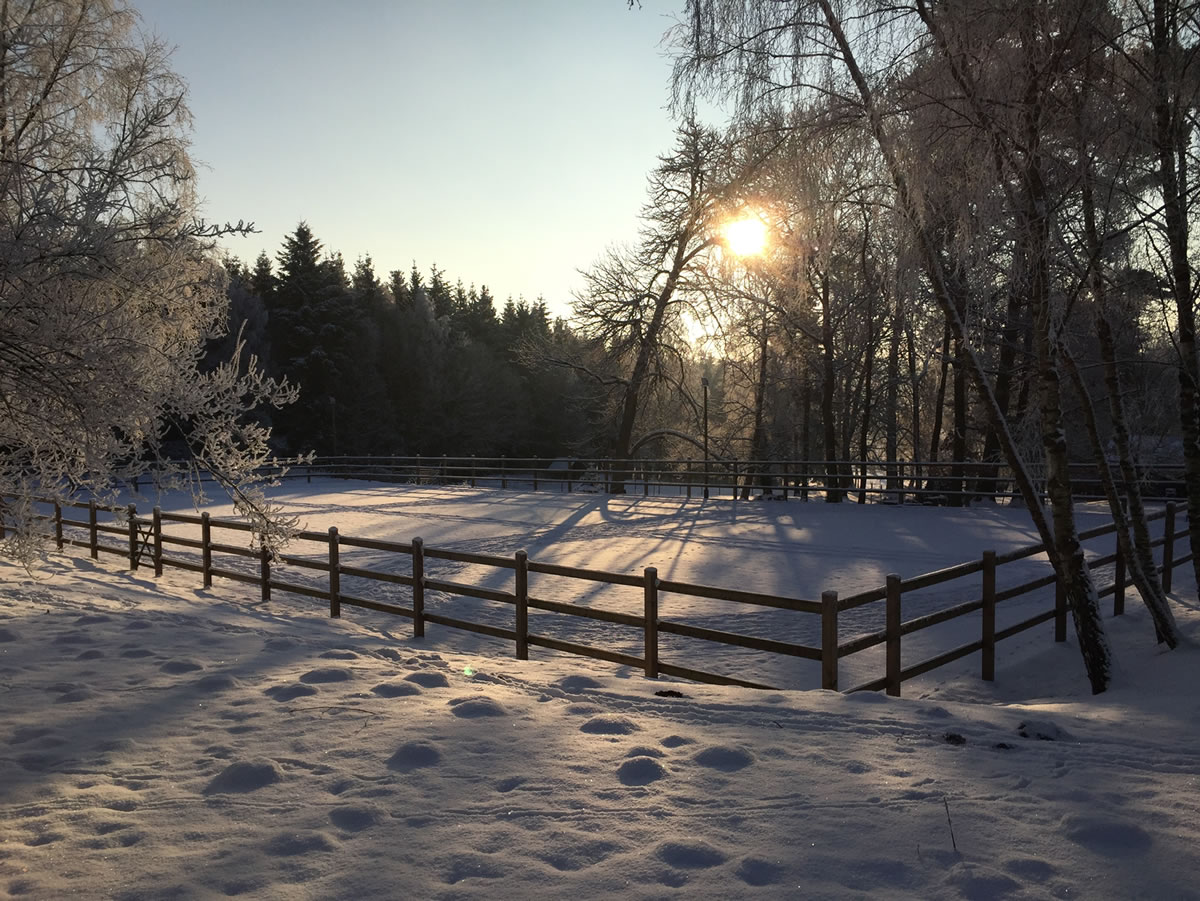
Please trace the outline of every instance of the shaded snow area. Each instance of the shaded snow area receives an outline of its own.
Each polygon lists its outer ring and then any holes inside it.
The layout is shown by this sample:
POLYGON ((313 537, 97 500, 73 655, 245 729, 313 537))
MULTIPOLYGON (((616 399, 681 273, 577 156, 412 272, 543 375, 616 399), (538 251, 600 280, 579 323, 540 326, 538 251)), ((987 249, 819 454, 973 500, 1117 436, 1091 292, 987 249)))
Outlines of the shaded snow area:
MULTIPOLYGON (((996 683, 979 682, 975 657, 905 684, 905 699, 815 691, 759 691, 643 678, 638 672, 567 655, 516 661, 503 643, 455 644, 461 635, 433 625, 421 641, 410 637, 407 621, 349 609, 341 621, 324 618, 320 603, 282 594, 263 604, 254 588, 224 581, 205 591, 194 574, 172 569, 159 579, 75 552, 51 555, 37 577, 0 563, 0 897, 41 898, 680 898, 1200 898, 1200 615, 1190 574, 1177 572, 1175 609, 1191 646, 1162 653, 1135 595, 1126 617, 1105 620, 1121 664, 1113 691, 1091 698, 1074 643, 1054 645, 1051 623, 999 645, 996 683)), ((984 537, 1001 549, 1030 541, 1018 510, 903 511, 806 505, 679 506, 674 512, 611 499, 554 500, 486 492, 476 496, 392 489, 395 503, 457 511, 443 520, 399 520, 392 535, 377 511, 347 525, 360 493, 312 498, 308 526, 401 540, 420 533, 429 544, 501 552, 487 541, 518 542, 539 558, 614 570, 617 561, 679 569, 672 576, 767 591, 796 578, 795 595, 808 597, 861 556, 870 588, 909 548, 925 547, 917 572, 975 556, 984 537), (856 536, 840 558, 826 537, 856 536), (662 539, 676 531, 701 535, 699 545, 662 539), (772 533, 757 556, 754 521, 772 533), (721 546, 722 517, 739 550, 721 546), (621 525, 604 518, 624 508, 621 525)))

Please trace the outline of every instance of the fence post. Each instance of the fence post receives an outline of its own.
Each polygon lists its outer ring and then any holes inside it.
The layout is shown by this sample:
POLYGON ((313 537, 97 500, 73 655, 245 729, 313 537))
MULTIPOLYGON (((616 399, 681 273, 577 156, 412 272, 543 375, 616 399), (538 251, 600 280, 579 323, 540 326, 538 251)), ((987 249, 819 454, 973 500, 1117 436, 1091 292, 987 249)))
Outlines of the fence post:
POLYGON ((261 587, 261 597, 264 602, 271 600, 271 588, 270 584, 271 574, 271 555, 268 546, 264 543, 260 549, 261 587))
POLYGON ((340 594, 340 553, 338 528, 330 527, 328 532, 329 550, 329 574, 330 614, 331 618, 337 618, 341 616, 340 594))
POLYGON ((204 511, 201 515, 201 543, 203 588, 212 588, 212 565, 211 532, 210 514, 204 511))
POLYGON ((527 552, 519 549, 515 554, 515 605, 516 657, 520 660, 528 660, 528 559, 527 552))
POLYGON ((645 637, 645 672, 647 677, 656 678, 659 674, 658 635, 658 587, 657 568, 648 566, 644 571, 644 586, 645 604, 644 615, 645 637))
POLYGON ((136 571, 138 567, 137 550, 137 538, 136 505, 131 503, 127 506, 128 524, 128 532, 129 554, 130 569, 136 571))
POLYGON ((1172 592, 1174 557, 1174 546, 1176 511, 1176 505, 1174 501, 1167 504, 1164 526, 1164 537, 1162 567, 1162 585, 1164 592, 1172 592))
POLYGON ((471 471, 470 484, 471 488, 476 488, 476 459, 474 453, 471 456, 471 471))
POLYGON ((1060 578, 1056 578, 1055 619, 1055 642, 1065 642, 1067 634, 1067 602, 1065 588, 1060 578))
POLYGON ((994 681, 995 677, 996 585, 996 551, 988 550, 983 553, 982 620, 982 667, 981 678, 986 681, 994 681))
POLYGON ((154 571, 156 577, 161 577, 163 570, 163 549, 161 510, 156 505, 152 512, 153 536, 154 545, 153 558, 154 571))
POLYGON ((90 555, 92 559, 98 559, 98 535, 97 508, 95 500, 89 500, 89 545, 90 555))
POLYGON ((1124 615, 1125 609, 1126 561, 1122 543, 1118 538, 1116 549, 1114 574, 1115 578, 1114 589, 1113 616, 1124 615))
POLYGON ((57 549, 61 551, 64 546, 63 528, 62 519, 62 513, 60 504, 56 501, 54 505, 55 533, 55 537, 57 549))
POLYGON ((822 688, 836 691, 838 687, 838 595, 836 591, 824 591, 821 596, 822 614, 822 688))
POLYGON ((891 573, 886 578, 886 688, 887 695, 897 697, 901 695, 901 582, 899 574, 891 573))
POLYGON ((415 638, 423 637, 425 633, 424 606, 424 561, 423 540, 418 537, 413 539, 412 544, 413 611, 413 634, 415 638))

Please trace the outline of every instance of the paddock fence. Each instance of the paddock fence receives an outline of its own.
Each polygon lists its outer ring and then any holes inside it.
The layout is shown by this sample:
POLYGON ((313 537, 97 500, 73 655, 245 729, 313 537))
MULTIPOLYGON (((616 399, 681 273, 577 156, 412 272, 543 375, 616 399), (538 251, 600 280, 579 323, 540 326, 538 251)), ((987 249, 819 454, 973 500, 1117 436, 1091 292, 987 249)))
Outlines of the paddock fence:
MULTIPOLYGON (((1007 565, 1046 553, 1042 544, 1003 552, 985 551, 980 559, 907 578, 891 573, 882 587, 843 597, 828 589, 816 600, 778 596, 660 578, 655 567, 645 567, 640 576, 533 561, 520 549, 508 557, 426 546, 419 536, 406 543, 343 535, 334 526, 326 532, 300 531, 293 542, 311 553, 272 553, 258 542, 250 523, 202 514, 139 512, 135 506, 107 508, 92 502, 39 500, 41 533, 59 548, 84 547, 95 561, 102 555, 124 558, 132 571, 151 567, 156 577, 169 567, 197 573, 206 589, 218 578, 257 586, 265 603, 278 591, 326 602, 331 618, 351 607, 409 619, 414 638, 424 637, 428 624, 461 630, 513 643, 517 659, 529 659, 531 647, 582 656, 644 671, 649 678, 665 675, 700 682, 769 689, 777 686, 743 677, 754 661, 748 657, 735 673, 711 672, 661 658, 662 635, 672 635, 754 652, 810 661, 823 689, 839 690, 842 660, 884 646, 882 674, 842 690, 882 690, 899 697, 902 683, 978 652, 982 680, 995 680, 996 644, 1052 620, 1055 641, 1066 642, 1068 610, 1065 595, 1047 561, 1047 574, 997 590, 997 573, 1007 565), (768 608, 809 620, 820 642, 808 644, 693 625, 669 614, 673 597, 712 599, 741 607, 768 608), (637 589, 641 603, 621 611, 570 603, 531 593, 531 576, 637 589), (974 613, 981 614, 978 639, 903 666, 903 638, 974 613), (539 627, 549 614, 605 624, 605 647, 532 630, 530 611, 539 627), (904 598, 939 584, 968 599, 905 619, 904 598), (500 620, 467 619, 438 612, 436 599, 449 597, 485 602, 508 612, 500 620), (1039 604, 1036 592, 1055 586, 1053 605, 999 629, 996 609, 1021 597, 1039 604), (885 628, 844 637, 838 619, 871 606, 883 605, 885 628), (463 564, 493 576, 468 582, 447 580, 434 572, 439 561, 463 564), (618 628, 636 631, 641 654, 613 650, 622 644, 607 637, 618 628), (364 552, 375 555, 365 562, 345 556, 364 552), (71 511, 85 511, 87 518, 70 518, 71 511), (353 594, 346 584, 362 586, 353 594)), ((1176 557, 1176 542, 1189 533, 1174 502, 1147 518, 1164 524, 1152 546, 1160 551, 1159 571, 1165 591, 1171 592, 1173 569, 1192 560, 1191 553, 1176 557)), ((1124 614, 1127 581, 1125 559, 1118 542, 1111 553, 1088 558, 1093 572, 1112 565, 1113 581, 1096 586, 1100 597, 1113 596, 1112 615, 1124 614)), ((1079 533, 1083 542, 1116 534, 1111 523, 1079 533)), ((6 527, 0 515, 0 540, 6 527)))
MULTIPOLYGON (((842 500, 860 503, 960 505, 983 499, 999 502, 1019 499, 1009 467, 1001 462, 979 462, 773 459, 765 460, 682 459, 536 458, 417 456, 352 456, 318 457, 283 474, 285 480, 329 478, 528 491, 611 493, 619 487, 624 493, 666 497, 765 498, 776 500, 842 500)), ((1182 466, 1141 466, 1138 479, 1144 499, 1166 501, 1184 497, 1182 466)), ((1074 494, 1079 499, 1104 497, 1095 464, 1078 463, 1070 466, 1074 494)), ((1031 462, 1027 467, 1039 490, 1043 487, 1042 466, 1031 462)))

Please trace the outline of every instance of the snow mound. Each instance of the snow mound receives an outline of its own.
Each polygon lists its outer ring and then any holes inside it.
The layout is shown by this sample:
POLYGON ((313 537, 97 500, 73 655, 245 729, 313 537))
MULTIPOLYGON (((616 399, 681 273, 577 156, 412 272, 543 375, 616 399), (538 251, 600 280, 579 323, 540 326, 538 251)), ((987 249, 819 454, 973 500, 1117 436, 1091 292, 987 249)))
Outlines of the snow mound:
POLYGON ((210 781, 203 791, 205 795, 224 793, 249 793, 281 781, 283 777, 282 771, 274 761, 263 759, 236 762, 230 765, 210 781))

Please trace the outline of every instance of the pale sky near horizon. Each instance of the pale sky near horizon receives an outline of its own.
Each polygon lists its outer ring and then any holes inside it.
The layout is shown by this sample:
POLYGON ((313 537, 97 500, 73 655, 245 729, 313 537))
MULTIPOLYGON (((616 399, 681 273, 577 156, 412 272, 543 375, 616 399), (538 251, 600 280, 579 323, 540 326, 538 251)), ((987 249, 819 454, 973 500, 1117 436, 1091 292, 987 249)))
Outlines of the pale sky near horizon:
POLYGON ((672 145, 674 126, 668 109, 670 62, 659 43, 681 3, 647 0, 630 10, 624 0, 377 0, 130 0, 142 15, 143 27, 175 47, 172 67, 188 81, 194 123, 193 146, 206 218, 217 221, 252 220, 262 233, 228 241, 229 250, 250 263, 263 249, 274 259, 285 235, 305 219, 328 251, 341 251, 349 265, 369 253, 382 280, 392 270, 438 265, 452 282, 487 285, 500 306, 507 297, 545 298, 553 314, 567 315, 572 290, 581 287, 576 270, 590 265, 608 245, 634 239, 648 172, 672 145))

